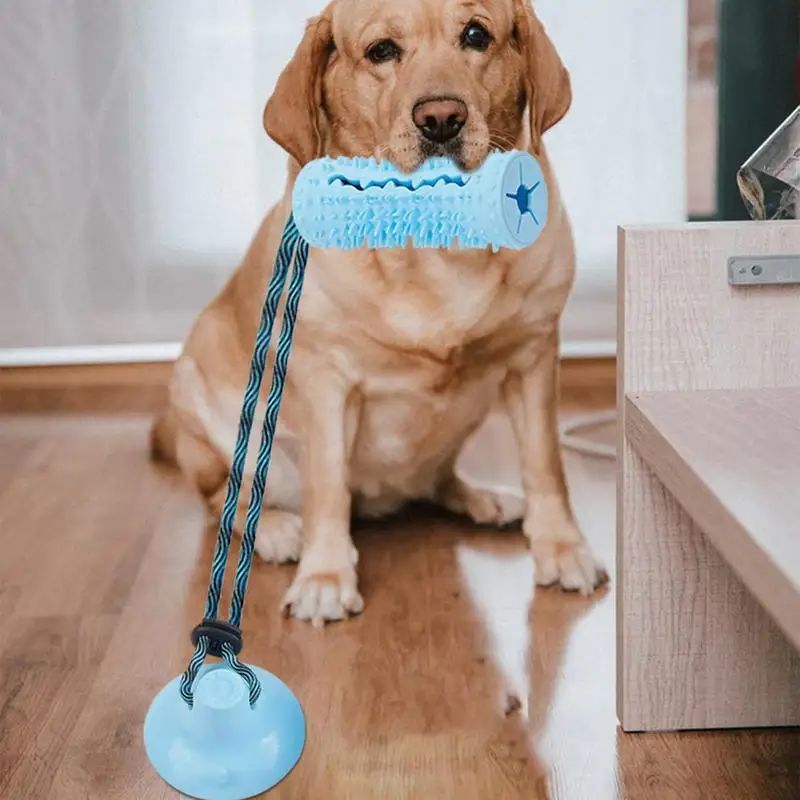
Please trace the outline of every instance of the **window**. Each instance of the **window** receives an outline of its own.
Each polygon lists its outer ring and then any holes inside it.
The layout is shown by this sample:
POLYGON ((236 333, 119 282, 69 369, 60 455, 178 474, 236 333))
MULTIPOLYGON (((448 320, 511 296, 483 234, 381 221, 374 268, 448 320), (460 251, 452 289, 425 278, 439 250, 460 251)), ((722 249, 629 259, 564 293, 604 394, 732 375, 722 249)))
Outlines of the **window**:
POLYGON ((743 219, 748 216, 736 182, 738 169, 785 119, 798 103, 798 0, 772 0, 761 2, 750 0, 689 0, 689 75, 687 121, 687 176, 689 213, 694 218, 743 219))

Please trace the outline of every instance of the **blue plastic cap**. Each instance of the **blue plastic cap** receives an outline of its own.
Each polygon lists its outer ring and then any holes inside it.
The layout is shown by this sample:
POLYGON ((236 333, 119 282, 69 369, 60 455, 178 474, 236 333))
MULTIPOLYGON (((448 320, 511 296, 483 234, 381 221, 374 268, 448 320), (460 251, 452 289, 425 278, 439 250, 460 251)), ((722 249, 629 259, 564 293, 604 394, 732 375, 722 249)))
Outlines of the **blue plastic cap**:
POLYGON ((195 683, 194 708, 190 710, 179 694, 180 676, 174 679, 161 690, 152 703, 145 720, 144 741, 147 756, 158 773, 165 781, 185 795, 203 800, 242 800, 261 794, 281 781, 293 768, 301 756, 305 742, 305 721, 301 706, 291 690, 275 676, 257 667, 252 667, 261 682, 262 693, 254 708, 249 705, 247 687, 239 676, 222 663, 202 666, 195 683))

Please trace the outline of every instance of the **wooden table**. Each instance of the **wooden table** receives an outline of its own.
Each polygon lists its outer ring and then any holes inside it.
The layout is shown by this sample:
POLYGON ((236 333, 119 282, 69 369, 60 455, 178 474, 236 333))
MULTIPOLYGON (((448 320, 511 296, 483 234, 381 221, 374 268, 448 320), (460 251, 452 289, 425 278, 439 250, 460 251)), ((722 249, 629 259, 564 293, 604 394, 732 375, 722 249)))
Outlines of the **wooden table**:
POLYGON ((796 648, 800 649, 800 389, 712 391, 646 393, 627 398, 626 433, 635 449, 700 528, 719 553, 778 624, 796 648))
POLYGON ((800 725, 800 380, 800 286, 732 288, 727 281, 727 260, 733 255, 800 254, 800 223, 722 223, 620 231, 620 317, 618 535, 618 715, 625 731, 800 725))

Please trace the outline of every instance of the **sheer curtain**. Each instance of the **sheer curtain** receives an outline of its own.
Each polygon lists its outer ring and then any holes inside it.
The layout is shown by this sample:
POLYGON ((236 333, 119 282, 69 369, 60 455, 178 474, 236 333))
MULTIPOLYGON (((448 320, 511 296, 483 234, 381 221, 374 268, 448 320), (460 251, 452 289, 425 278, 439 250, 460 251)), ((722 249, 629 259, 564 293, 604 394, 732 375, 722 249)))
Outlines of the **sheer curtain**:
MULTIPOLYGON (((78 0, 6 0, 0 3, 0 334, 0 348, 179 341, 201 306, 211 298, 234 268, 263 214, 282 191, 286 157, 261 131, 261 110, 278 74, 300 39, 305 19, 322 8, 322 0, 78 0)), ((607 339, 613 336, 613 273, 617 222, 680 220, 685 213, 684 148, 686 15, 683 0, 538 0, 537 5, 573 74, 576 104, 567 120, 549 135, 550 147, 577 232, 581 277, 565 332, 566 340, 607 339)))
POLYGON ((548 143, 574 227, 578 258, 576 286, 563 323, 564 340, 578 345, 577 352, 591 352, 616 336, 616 265, 617 225, 683 222, 687 217, 686 182, 687 38, 688 11, 686 0, 537 0, 536 6, 571 73, 575 100, 569 114, 548 136, 548 143))

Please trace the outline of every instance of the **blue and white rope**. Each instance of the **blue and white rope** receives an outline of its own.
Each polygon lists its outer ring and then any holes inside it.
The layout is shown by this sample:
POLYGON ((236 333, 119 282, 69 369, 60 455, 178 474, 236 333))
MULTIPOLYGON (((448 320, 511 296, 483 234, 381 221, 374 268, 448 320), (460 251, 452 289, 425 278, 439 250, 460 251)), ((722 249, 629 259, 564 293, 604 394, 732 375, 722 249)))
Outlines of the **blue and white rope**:
MULTIPOLYGON (((213 621, 217 617, 222 586, 229 553, 254 415, 257 406, 275 321, 290 265, 294 263, 276 354, 271 389, 267 400, 266 411, 251 494, 243 534, 242 546, 235 575, 229 622, 238 628, 240 624, 273 444, 308 256, 309 246, 299 235, 291 214, 284 230, 256 336, 249 377, 244 397, 236 443, 232 459, 225 502, 222 510, 204 615, 204 619, 213 621)), ((193 655, 180 683, 180 694, 189 707, 193 708, 193 685, 200 668, 208 655, 211 643, 208 637, 200 635, 193 655)), ((261 686, 255 673, 238 659, 231 646, 226 643, 221 648, 223 660, 248 684, 250 706, 255 705, 261 693, 261 686)))
POLYGON ((252 708, 260 697, 262 691, 260 682, 252 669, 241 663, 238 659, 231 646, 227 643, 222 645, 223 658, 228 667, 237 673, 248 686, 249 694, 249 703, 252 708))
POLYGON ((199 670, 204 662, 209 650, 210 642, 207 636, 200 636, 194 653, 186 669, 181 678, 179 691, 183 700, 186 702, 190 709, 193 708, 193 693, 192 689, 199 670))
POLYGON ((289 267, 299 235, 291 215, 286 224, 277 256, 275 267, 268 289, 255 342, 248 382, 244 396, 237 438, 233 453, 225 501, 221 514, 216 548, 212 564, 211 576, 204 615, 205 619, 216 619, 222 586, 232 535, 255 410, 257 405, 278 306, 283 292, 289 267))
POLYGON ((240 624, 254 548, 255 539, 261 512, 273 445, 286 376, 308 255, 308 244, 302 239, 298 245, 295 264, 288 292, 282 325, 276 352, 272 383, 267 403, 262 436, 259 449, 248 509, 244 526, 239 559, 235 575, 229 622, 238 628, 240 624))
MULTIPOLYGON (((198 642, 198 646, 185 672, 182 676, 179 689, 181 696, 191 709, 194 703, 193 684, 204 661, 207 656, 210 643, 208 637, 200 636, 198 642)), ((248 686, 249 702, 251 708, 255 705, 261 694, 261 687, 260 682, 254 672, 248 667, 239 661, 231 645, 227 644, 222 644, 222 656, 228 667, 240 675, 248 686)))

